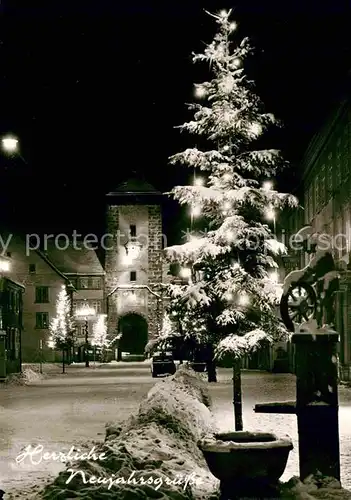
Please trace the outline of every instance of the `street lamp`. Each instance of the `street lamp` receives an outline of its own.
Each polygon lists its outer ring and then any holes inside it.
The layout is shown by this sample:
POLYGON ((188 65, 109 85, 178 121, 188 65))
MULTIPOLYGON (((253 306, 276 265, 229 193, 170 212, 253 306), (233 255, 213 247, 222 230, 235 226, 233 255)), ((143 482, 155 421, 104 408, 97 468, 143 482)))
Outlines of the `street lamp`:
POLYGON ((15 137, 9 136, 7 136, 2 138, 2 148, 5 152, 10 153, 10 154, 18 151, 18 141, 15 137))
POLYGON ((96 314, 95 309, 91 307, 87 304, 80 309, 76 311, 76 316, 80 319, 84 320, 85 322, 85 366, 89 368, 89 355, 88 351, 89 345, 89 319, 90 319, 94 318, 96 314))

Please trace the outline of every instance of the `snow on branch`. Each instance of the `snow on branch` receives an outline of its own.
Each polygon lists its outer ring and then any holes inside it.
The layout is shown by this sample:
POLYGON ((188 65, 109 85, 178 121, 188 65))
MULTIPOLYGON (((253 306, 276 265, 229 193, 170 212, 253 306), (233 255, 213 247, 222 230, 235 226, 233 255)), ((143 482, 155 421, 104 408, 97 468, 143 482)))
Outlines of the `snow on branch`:
POLYGON ((215 257, 230 250, 230 246, 225 247, 217 245, 209 240, 208 238, 193 238, 195 239, 181 245, 176 245, 165 248, 164 252, 166 259, 170 262, 176 262, 180 264, 195 263, 200 258, 215 257))
POLYGON ((214 150, 205 152, 201 151, 196 148, 189 148, 184 151, 171 156, 169 160, 171 164, 178 164, 176 163, 186 164, 192 167, 197 167, 203 170, 211 170, 213 162, 224 162, 225 158, 222 154, 214 150))
POLYGON ((277 240, 273 238, 271 239, 266 239, 264 243, 265 249, 275 255, 283 255, 287 253, 287 249, 285 245, 277 240))
POLYGON ((241 336, 234 334, 229 335, 219 342, 216 351, 216 358, 220 359, 228 355, 232 356, 234 358, 241 358, 246 355, 250 355, 258 349, 264 344, 273 342, 273 337, 269 334, 258 328, 257 328, 241 336))

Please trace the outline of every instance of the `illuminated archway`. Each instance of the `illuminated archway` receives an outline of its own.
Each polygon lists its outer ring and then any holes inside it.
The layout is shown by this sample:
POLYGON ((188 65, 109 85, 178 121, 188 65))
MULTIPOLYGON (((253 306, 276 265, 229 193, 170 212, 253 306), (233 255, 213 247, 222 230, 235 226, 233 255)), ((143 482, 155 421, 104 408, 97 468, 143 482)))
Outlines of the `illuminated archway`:
POLYGON ((122 335, 119 344, 119 348, 120 352, 127 352, 131 354, 136 354, 140 355, 144 354, 145 347, 148 341, 148 325, 146 319, 139 314, 133 313, 128 313, 120 318, 118 324, 118 330, 122 335))

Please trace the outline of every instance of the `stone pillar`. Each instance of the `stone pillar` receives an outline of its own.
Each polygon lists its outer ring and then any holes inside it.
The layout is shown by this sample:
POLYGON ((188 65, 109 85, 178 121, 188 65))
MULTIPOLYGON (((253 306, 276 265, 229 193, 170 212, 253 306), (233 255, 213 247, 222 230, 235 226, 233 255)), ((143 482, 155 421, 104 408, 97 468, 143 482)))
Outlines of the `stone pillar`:
POLYGON ((292 340, 296 347, 296 411, 298 422, 299 446, 300 478, 302 482, 306 477, 319 471, 322 475, 336 478, 340 481, 340 462, 339 439, 338 408, 337 344, 339 335, 334 332, 312 334, 302 333, 293 335, 292 340))
MULTIPOLYGON (((149 205, 148 208, 148 284, 149 288, 161 296, 160 284, 162 283, 162 241, 162 224, 161 205, 149 205)), ((157 335, 161 327, 163 312, 163 307, 162 300, 160 300, 154 295, 149 292, 148 305, 148 319, 149 339, 151 339, 157 335)))
POLYGON ((115 294, 110 295, 117 284, 117 274, 116 274, 118 263, 118 242, 119 220, 119 207, 116 205, 110 205, 107 207, 106 220, 106 232, 107 236, 104 241, 105 253, 105 273, 106 271, 105 282, 106 310, 107 314, 107 328, 108 336, 114 336, 117 332, 117 299, 115 294))

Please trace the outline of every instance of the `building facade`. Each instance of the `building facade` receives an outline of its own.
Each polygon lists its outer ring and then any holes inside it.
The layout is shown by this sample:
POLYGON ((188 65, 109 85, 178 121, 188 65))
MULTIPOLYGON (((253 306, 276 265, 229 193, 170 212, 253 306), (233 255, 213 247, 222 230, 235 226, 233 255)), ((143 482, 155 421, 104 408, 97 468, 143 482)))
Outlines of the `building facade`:
POLYGON ((2 309, 8 311, 6 327, 8 333, 4 339, 8 355, 13 361, 11 370, 17 370, 21 362, 60 361, 62 353, 49 347, 48 342, 50 334, 49 328, 51 320, 55 317, 58 294, 64 284, 71 295, 71 313, 75 321, 75 328, 73 352, 75 361, 83 361, 86 344, 86 322, 78 318, 77 311, 87 305, 95 311, 88 323, 88 342, 91 343, 94 323, 100 314, 106 315, 107 335, 117 348, 116 355, 124 353, 143 357, 145 347, 149 339, 157 335, 161 331, 163 314, 162 282, 165 266, 162 256, 163 247, 161 194, 146 182, 131 179, 107 195, 106 222, 105 233, 98 245, 93 245, 87 235, 67 242, 67 236, 63 235, 51 238, 37 249, 30 250, 27 239, 10 233, 1 235, 3 242, 7 242, 6 251, 9 268, 5 275, 9 290, 15 286, 23 292, 13 312, 10 306, 13 296, 10 292, 2 294, 2 309), (104 258, 97 257, 103 250, 104 258), (11 296, 10 302, 5 298, 11 296))
MULTIPOLYGON (((349 100, 344 100, 332 114, 324 126, 316 135, 311 142, 305 154, 302 164, 302 182, 299 192, 300 201, 303 205, 303 209, 291 211, 287 218, 287 227, 290 234, 294 233, 304 225, 310 225, 315 232, 324 233, 329 236, 330 246, 340 274, 340 288, 336 298, 336 315, 337 329, 340 336, 340 352, 341 374, 342 378, 351 380, 351 269, 350 265, 351 235, 351 105, 349 100)), ((289 251, 289 255, 286 259, 287 272, 295 268, 301 268, 306 265, 311 257, 306 253, 289 251)))

